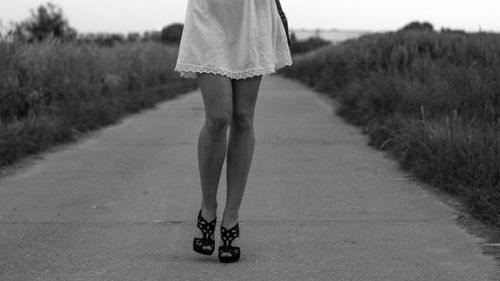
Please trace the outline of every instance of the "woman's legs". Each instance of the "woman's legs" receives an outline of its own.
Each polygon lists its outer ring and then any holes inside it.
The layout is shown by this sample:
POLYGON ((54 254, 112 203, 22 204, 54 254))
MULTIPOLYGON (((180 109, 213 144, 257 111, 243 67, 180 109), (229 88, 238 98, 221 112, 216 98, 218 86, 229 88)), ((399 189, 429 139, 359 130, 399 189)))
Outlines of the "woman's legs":
POLYGON ((226 205, 224 211, 223 220, 222 224, 227 228, 233 227, 238 220, 238 216, 253 156, 255 141, 254 129, 253 125, 255 106, 260 86, 262 76, 239 80, 232 80, 232 116, 231 120, 227 154, 227 186, 226 205))
POLYGON ((204 102, 206 119, 198 139, 198 156, 202 193, 202 215, 208 222, 215 218, 217 205, 217 191, 222 167, 227 149, 227 187, 226 204, 223 216, 223 226, 232 227, 238 220, 239 209, 241 204, 253 156, 255 141, 255 137, 253 125, 255 106, 262 76, 241 80, 231 80, 226 77, 210 74, 201 74, 198 79, 204 102), (227 140, 227 130, 230 124, 229 142, 227 140))
POLYGON ((216 217, 217 201, 217 190, 220 178, 221 171, 226 154, 227 144, 227 130, 230 123, 233 106, 233 87, 230 79, 222 76, 210 74, 199 74, 198 80, 201 90, 205 108, 205 122, 199 136, 198 145, 198 157, 202 194, 202 215, 207 221, 211 221, 216 217))

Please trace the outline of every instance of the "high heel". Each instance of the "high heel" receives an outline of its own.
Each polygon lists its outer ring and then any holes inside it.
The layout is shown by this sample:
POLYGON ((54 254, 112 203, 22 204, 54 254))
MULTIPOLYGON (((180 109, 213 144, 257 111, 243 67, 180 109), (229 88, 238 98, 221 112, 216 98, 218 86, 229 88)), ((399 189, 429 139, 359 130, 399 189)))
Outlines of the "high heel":
POLYGON ((198 253, 205 255, 212 255, 215 249, 215 242, 212 235, 215 231, 216 219, 210 222, 208 222, 203 218, 201 214, 201 209, 198 215, 197 227, 202 231, 203 237, 201 238, 193 238, 193 250, 198 253))
POLYGON ((231 245, 234 240, 239 237, 239 224, 237 223, 234 227, 229 230, 222 226, 221 227, 221 239, 223 243, 222 246, 219 247, 218 254, 219 261, 223 263, 230 263, 235 262, 239 260, 241 251, 240 247, 236 247, 231 245), (224 252, 226 255, 223 256, 224 252))

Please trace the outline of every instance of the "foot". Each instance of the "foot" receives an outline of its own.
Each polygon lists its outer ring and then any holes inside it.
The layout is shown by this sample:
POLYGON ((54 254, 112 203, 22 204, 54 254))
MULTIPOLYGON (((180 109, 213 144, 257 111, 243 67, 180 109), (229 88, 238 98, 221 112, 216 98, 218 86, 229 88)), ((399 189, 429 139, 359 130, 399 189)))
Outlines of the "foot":
POLYGON ((201 236, 193 239, 193 250, 198 253, 206 255, 210 255, 214 252, 215 248, 214 232, 215 232, 216 221, 215 217, 212 221, 207 221, 202 215, 202 210, 199 211, 198 217, 198 221, 197 226, 200 232, 201 236))
POLYGON ((224 225, 221 225, 221 244, 219 248, 218 255, 220 262, 227 263, 235 262, 239 260, 241 253, 241 249, 237 245, 239 238, 239 225, 237 222, 233 227, 229 228, 224 227, 224 225))

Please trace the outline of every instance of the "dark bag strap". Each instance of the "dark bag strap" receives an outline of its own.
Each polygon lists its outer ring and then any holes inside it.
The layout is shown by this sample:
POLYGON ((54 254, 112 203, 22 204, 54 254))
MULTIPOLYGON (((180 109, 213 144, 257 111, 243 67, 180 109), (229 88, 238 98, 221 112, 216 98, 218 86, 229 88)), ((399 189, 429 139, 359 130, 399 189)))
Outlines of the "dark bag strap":
POLYGON ((289 48, 291 44, 290 39, 289 33, 288 24, 287 18, 283 10, 279 0, 276 0, 276 3, 278 10, 280 16, 287 36, 288 47, 289 45, 289 48))

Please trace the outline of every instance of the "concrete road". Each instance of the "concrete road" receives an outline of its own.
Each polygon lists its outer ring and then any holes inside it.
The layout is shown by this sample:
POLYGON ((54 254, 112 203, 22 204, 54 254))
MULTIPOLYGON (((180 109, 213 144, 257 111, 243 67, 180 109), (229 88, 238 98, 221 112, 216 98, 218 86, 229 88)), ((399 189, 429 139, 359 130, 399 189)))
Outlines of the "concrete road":
MULTIPOLYGON (((162 105, 157 108, 126 119, 75 144, 59 148, 12 175, 0 180, 0 280, 40 281, 115 280, 342 280, 386 281, 397 280, 476 281, 495 280, 496 267, 493 258, 482 254, 479 238, 473 237, 455 223, 456 212, 421 186, 411 181, 381 152, 368 148, 366 137, 333 114, 331 106, 317 94, 295 82, 276 77, 269 77, 264 80, 258 102, 255 122, 257 138, 254 160, 241 213, 241 244, 244 253, 239 264, 219 264, 216 256, 208 257, 199 256, 191 250, 195 219, 199 206, 199 183, 196 150, 197 137, 204 118, 202 99, 198 91, 162 105)), ((224 204, 225 183, 221 180, 220 207, 224 204)))

